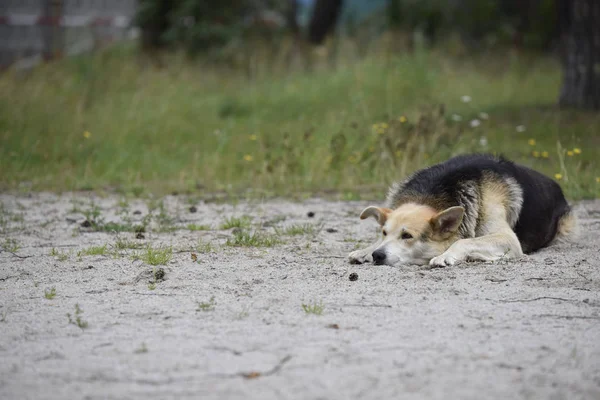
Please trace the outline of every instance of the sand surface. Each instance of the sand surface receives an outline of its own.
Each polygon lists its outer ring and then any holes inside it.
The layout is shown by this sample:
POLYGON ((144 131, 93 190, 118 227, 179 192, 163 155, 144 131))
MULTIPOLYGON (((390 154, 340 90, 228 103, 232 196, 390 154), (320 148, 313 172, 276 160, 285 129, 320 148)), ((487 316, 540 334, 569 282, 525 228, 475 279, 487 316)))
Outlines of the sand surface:
POLYGON ((166 197, 160 202, 71 194, 4 195, 0 195, 0 309, 0 399, 359 399, 600 399, 600 201, 577 203, 583 234, 576 244, 554 246, 519 260, 494 263, 471 263, 443 269, 348 264, 347 253, 375 240, 376 222, 357 219, 366 202, 335 202, 317 199, 295 202, 281 200, 227 204, 195 202, 183 197, 166 197), (278 231, 284 243, 269 247, 233 247, 225 244, 234 237, 234 229, 220 229, 227 217, 252 215, 252 229, 266 234, 278 231), (141 240, 133 233, 98 232, 82 225, 95 207, 101 221, 138 224, 148 219, 149 208, 153 217, 141 240), (119 240, 143 246, 173 248, 172 258, 163 266, 152 266, 138 258, 147 250, 116 249, 119 240), (106 246, 107 255, 77 254, 93 246, 106 246), (300 223, 308 233, 292 236, 281 231, 300 223), (305 312, 302 305, 322 305, 322 315, 305 312), (190 231, 188 224, 210 225, 210 230, 190 231), (153 282, 160 267, 165 271, 164 279, 153 282), (352 272, 359 276, 354 282, 348 278, 352 272))

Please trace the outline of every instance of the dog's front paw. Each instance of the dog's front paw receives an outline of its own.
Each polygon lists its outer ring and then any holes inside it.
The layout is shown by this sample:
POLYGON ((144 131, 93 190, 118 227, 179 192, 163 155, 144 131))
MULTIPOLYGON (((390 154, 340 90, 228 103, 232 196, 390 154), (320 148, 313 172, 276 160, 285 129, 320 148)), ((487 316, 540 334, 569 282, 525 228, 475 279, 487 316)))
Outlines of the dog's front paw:
POLYGON ((439 256, 435 257, 430 260, 429 265, 433 267, 443 267, 452 266, 460 262, 461 260, 460 258, 456 256, 451 253, 446 252, 439 256))
POLYGON ((373 261, 372 254, 371 250, 366 249, 362 249, 364 250, 358 250, 354 251, 349 254, 349 262, 352 264, 356 264, 369 263, 373 261))

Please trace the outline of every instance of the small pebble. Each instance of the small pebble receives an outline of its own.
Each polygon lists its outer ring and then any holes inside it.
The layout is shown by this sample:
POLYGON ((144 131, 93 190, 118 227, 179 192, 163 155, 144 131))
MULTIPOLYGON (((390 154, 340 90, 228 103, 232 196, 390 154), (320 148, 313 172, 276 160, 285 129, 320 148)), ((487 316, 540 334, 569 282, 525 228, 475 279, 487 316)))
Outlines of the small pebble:
POLYGON ((136 235, 136 239, 145 239, 145 235, 141 232, 138 232, 136 235))
POLYGON ((334 233, 338 232, 338 230, 334 228, 328 228, 325 230, 329 233, 334 233))
POLYGON ((143 213, 139 210, 136 210, 132 213, 135 215, 139 215, 143 213))
POLYGON ((354 281, 358 280, 358 274, 354 272, 349 275, 349 279, 350 281, 354 281))
POLYGON ((165 276, 165 272, 163 268, 160 268, 154 272, 154 277, 156 282, 161 281, 163 281, 165 276))
POLYGON ((189 209, 189 212, 192 213, 196 213, 197 211, 197 207, 193 206, 192 205, 189 209))
POLYGON ((315 213, 313 211, 309 211, 307 214, 308 217, 311 218, 315 216, 315 213))

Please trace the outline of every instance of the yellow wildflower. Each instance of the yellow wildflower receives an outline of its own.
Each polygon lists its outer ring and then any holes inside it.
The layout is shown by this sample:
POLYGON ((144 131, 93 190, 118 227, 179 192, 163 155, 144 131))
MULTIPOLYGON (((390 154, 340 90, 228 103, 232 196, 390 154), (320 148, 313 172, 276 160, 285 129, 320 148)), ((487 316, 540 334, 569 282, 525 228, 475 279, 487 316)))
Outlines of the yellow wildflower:
POLYGON ((538 151, 533 151, 532 153, 533 157, 538 158, 540 157, 540 152, 538 151))
POLYGON ((596 178, 596 183, 600 183, 600 177, 596 177, 595 180, 596 178))
POLYGON ((561 180, 563 177, 563 175, 559 173, 556 173, 554 176, 556 180, 561 180))
POLYGON ((83 133, 83 137, 86 139, 88 139, 93 135, 88 131, 84 131, 83 133))
POLYGON ((398 119, 400 123, 406 123, 407 121, 407 117, 403 116, 400 116, 398 119))
POLYGON ((248 154, 245 154, 247 155, 243 155, 245 156, 243 157, 245 161, 249 162, 253 161, 253 156, 248 154))
POLYGON ((549 153, 546 151, 542 151, 541 156, 544 158, 549 158, 549 153))
POLYGON ((567 150, 567 155, 570 156, 570 157, 574 155, 574 152, 569 150, 568 152, 567 150))
POLYGON ((580 148, 574 148, 573 151, 575 154, 581 154, 581 152, 582 152, 580 148))
POLYGON ((396 157, 401 157, 402 153, 402 151, 398 150, 395 152, 396 157))
POLYGON ((382 123, 381 126, 383 129, 387 129, 388 128, 388 124, 386 123, 382 123))
POLYGON ((531 146, 535 146, 536 144, 536 140, 532 138, 528 140, 528 144, 531 146))
POLYGON ((252 141, 256 141, 257 139, 257 135, 253 134, 249 135, 249 140, 252 141))

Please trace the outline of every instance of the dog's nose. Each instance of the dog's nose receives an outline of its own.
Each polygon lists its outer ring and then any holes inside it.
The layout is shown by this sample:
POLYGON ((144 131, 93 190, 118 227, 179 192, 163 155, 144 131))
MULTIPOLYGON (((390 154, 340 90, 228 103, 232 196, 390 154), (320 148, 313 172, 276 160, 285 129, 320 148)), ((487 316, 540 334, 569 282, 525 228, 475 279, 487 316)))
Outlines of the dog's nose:
POLYGON ((381 265, 383 264, 386 257, 386 253, 384 251, 380 250, 377 250, 372 253, 373 260, 376 265, 381 265))

